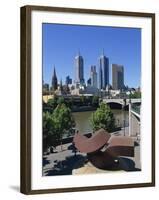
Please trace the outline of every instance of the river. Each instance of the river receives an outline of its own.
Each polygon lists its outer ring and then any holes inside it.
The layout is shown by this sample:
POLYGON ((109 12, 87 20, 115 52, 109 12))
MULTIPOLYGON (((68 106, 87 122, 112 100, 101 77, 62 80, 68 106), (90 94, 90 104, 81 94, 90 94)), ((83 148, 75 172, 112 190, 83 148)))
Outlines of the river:
MULTIPOLYGON (((76 124, 76 129, 80 131, 79 132, 83 133, 87 133, 92 132, 92 127, 90 126, 90 122, 89 122, 91 115, 94 111, 88 111, 84 112, 74 112, 73 114, 76 124)), ((115 121, 116 119, 116 124, 119 128, 119 126, 124 127, 124 120, 125 122, 125 126, 128 126, 129 122, 129 112, 127 111, 118 110, 112 109, 113 114, 114 112, 115 121), (124 119, 125 117, 125 121, 124 119)))

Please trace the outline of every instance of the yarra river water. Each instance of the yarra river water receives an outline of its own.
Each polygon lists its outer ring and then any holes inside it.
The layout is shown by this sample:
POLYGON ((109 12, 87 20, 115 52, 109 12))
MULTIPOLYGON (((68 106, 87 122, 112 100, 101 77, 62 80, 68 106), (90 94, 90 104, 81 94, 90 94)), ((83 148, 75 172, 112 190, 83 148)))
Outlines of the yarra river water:
MULTIPOLYGON (((90 123, 90 118, 92 114, 95 111, 87 111, 85 112, 74 112, 73 114, 76 124, 76 130, 79 130, 79 132, 84 133, 88 133, 92 132, 92 129, 90 123)), ((129 112, 127 111, 112 109, 113 114, 114 114, 116 125, 119 127, 124 127, 124 123, 126 127, 128 126, 129 122, 129 112)))

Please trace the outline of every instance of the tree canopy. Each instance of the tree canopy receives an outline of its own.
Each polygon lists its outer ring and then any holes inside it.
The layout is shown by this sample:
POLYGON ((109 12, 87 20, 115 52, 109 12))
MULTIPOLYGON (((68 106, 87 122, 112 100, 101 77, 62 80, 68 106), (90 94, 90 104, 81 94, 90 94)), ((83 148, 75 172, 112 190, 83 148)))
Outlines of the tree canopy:
POLYGON ((49 99, 47 103, 43 104, 43 110, 46 111, 51 112, 52 113, 55 108, 56 108, 58 104, 57 100, 58 101, 57 97, 56 96, 52 99, 49 99))
POLYGON ((45 147, 49 147, 51 145, 56 145, 56 143, 60 141, 62 142, 62 139, 65 134, 68 135, 72 133, 73 131, 73 127, 75 127, 75 122, 72 115, 70 108, 68 107, 63 103, 62 103, 58 105, 57 106, 53 111, 52 113, 48 112, 44 112, 43 115, 43 133, 44 145, 45 147))
POLYGON ((92 99, 92 105, 94 106, 98 106, 99 101, 99 97, 94 95, 92 99))
POLYGON ((129 96, 129 98, 141 98, 141 92, 134 92, 136 93, 131 93, 129 96))
POLYGON ((113 132, 115 128, 115 119, 113 114, 110 108, 107 104, 103 103, 101 103, 99 107, 92 115, 90 121, 94 132, 95 131, 101 128, 102 128, 108 131, 109 132, 113 132))
POLYGON ((75 122, 72 115, 70 108, 68 107, 63 103, 64 104, 59 104, 55 109, 53 113, 53 119, 55 133, 56 132, 59 136, 61 139, 63 135, 66 134, 72 133, 72 128, 75 127, 75 122))
POLYGON ((55 132, 54 131, 54 124, 53 120, 52 115, 50 112, 43 112, 43 145, 44 149, 45 149, 52 145, 56 145, 56 144, 58 140, 58 138, 55 132))

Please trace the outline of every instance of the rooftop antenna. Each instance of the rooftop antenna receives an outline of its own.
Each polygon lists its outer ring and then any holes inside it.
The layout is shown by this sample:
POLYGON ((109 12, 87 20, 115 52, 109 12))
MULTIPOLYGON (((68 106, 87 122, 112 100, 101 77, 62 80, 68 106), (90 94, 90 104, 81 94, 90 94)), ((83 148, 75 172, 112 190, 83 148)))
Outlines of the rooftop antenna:
POLYGON ((104 55, 104 47, 103 49, 103 57, 104 55))
POLYGON ((55 65, 54 66, 54 74, 56 74, 55 65))

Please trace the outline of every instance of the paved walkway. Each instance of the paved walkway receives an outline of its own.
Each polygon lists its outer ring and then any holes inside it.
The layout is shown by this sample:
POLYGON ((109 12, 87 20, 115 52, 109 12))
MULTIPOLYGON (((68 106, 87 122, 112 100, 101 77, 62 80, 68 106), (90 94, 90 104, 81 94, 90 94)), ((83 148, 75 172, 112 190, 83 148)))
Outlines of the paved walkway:
POLYGON ((50 155, 45 155, 43 158, 43 176, 56 175, 67 175, 72 174, 72 170, 76 168, 83 167, 86 159, 86 154, 83 154, 78 152, 75 154, 73 146, 71 143, 67 143, 69 144, 62 145, 62 149, 61 151, 61 146, 57 146, 56 149, 57 150, 53 153, 48 154, 50 155))

